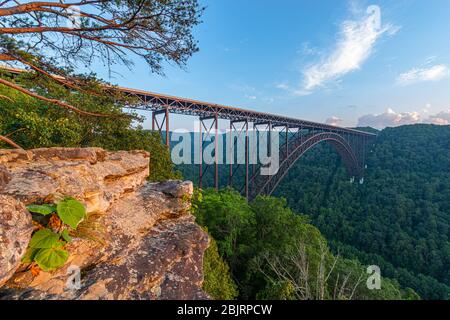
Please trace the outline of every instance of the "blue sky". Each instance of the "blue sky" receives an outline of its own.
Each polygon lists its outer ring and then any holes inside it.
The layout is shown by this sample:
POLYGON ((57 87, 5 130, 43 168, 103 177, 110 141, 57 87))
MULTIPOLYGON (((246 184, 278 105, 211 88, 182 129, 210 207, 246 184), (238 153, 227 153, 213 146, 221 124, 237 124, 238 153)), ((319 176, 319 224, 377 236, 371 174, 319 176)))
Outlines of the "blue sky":
MULTIPOLYGON (((347 1, 325 0, 314 1, 300 0, 271 1, 267 0, 211 0, 201 2, 207 6, 200 25, 193 31, 201 50, 190 59, 185 70, 169 65, 165 67, 165 77, 152 74, 142 61, 135 59, 135 67, 131 72, 122 67, 117 70, 121 75, 111 79, 106 77, 106 70, 96 70, 99 75, 112 82, 124 86, 257 110, 283 114, 304 119, 346 126, 369 125, 380 127, 421 122, 450 124, 450 0, 347 1)), ((172 124, 176 127, 190 128, 189 119, 178 117, 172 124)), ((150 127, 147 119, 145 126, 150 127)))

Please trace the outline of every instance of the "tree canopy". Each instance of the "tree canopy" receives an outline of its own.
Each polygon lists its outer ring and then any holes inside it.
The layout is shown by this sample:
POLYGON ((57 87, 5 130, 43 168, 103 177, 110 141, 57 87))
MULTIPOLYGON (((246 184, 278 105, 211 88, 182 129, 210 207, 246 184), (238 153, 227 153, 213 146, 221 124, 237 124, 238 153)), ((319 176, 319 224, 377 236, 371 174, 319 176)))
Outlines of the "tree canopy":
MULTIPOLYGON (((153 72, 163 73, 163 61, 171 62, 182 67, 193 53, 199 50, 192 34, 193 27, 198 24, 203 9, 199 6, 197 0, 87 0, 63 2, 57 1, 34 1, 21 4, 11 0, 5 0, 0 3, 0 60, 4 65, 25 70, 24 74, 14 78, 7 72, 0 72, 0 85, 55 106, 67 109, 84 116, 108 117, 118 118, 117 114, 109 114, 97 109, 86 110, 85 101, 78 98, 88 95, 105 99, 122 106, 133 104, 134 100, 124 96, 109 84, 97 79, 90 68, 94 60, 102 63, 113 73, 115 64, 123 64, 131 68, 134 57, 143 58, 153 72), (58 95, 59 87, 67 89, 63 95, 58 95), (88 72, 82 74, 79 69, 88 72)), ((0 99, 12 100, 11 96, 1 95, 0 99)), ((9 138, 3 136, 2 141, 9 142, 9 138)))
MULTIPOLYGON (((198 192, 193 202, 193 211, 199 224, 205 227, 216 241, 219 254, 229 266, 231 275, 237 286, 240 299, 417 299, 418 295, 413 290, 401 288, 397 282, 383 277, 380 290, 369 290, 366 285, 368 275, 362 264, 355 259, 351 260, 332 254, 325 239, 317 228, 310 224, 307 217, 295 213, 286 206, 286 201, 280 198, 261 196, 250 203, 235 191, 229 189, 218 192, 210 189, 198 192)), ((210 268, 209 256, 205 265, 205 279, 217 278, 216 273, 210 268)), ((218 290, 217 280, 214 287, 209 281, 206 290, 211 290, 213 294, 218 290)), ((232 285, 226 279, 224 289, 227 293, 232 285)), ((228 268, 220 267, 226 275, 228 268)))
MULTIPOLYGON (((162 144, 160 133, 147 131, 142 128, 143 119, 136 114, 124 114, 120 106, 110 101, 108 97, 97 97, 86 94, 82 96, 74 95, 70 97, 82 101, 86 111, 95 110, 118 116, 104 118, 80 116, 66 109, 55 108, 49 103, 39 100, 7 87, 0 86, 0 95, 11 97, 11 101, 4 99, 0 99, 0 108, 1 112, 0 131, 10 133, 6 136, 12 139, 26 149, 42 147, 100 147, 110 150, 146 150, 150 152, 150 179, 156 181, 181 177, 174 170, 167 147, 162 144)), ((64 96, 66 88, 58 86, 58 95, 64 96)), ((8 146, 0 141, 0 148, 8 146)))
POLYGON ((364 185, 350 184, 347 175, 337 154, 325 144, 317 147, 308 153, 292 167, 274 195, 285 197, 291 207, 295 210, 309 215, 313 224, 319 228, 329 241, 334 251, 351 258, 357 258, 364 263, 379 265, 384 275, 398 280, 401 285, 412 288, 426 299, 450 299, 450 170, 450 126, 419 125, 384 129, 380 132, 373 147, 368 154, 364 185))
MULTIPOLYGON (((327 240, 333 254, 366 264, 380 266, 382 275, 395 280, 403 287, 410 287, 425 299, 450 299, 450 170, 450 126, 439 126, 422 124, 385 129, 381 131, 367 156, 364 184, 350 183, 348 175, 338 154, 326 143, 320 144, 310 150, 293 166, 275 191, 274 196, 285 198, 289 207, 294 211, 303 213, 327 240)), ((198 173, 195 166, 182 165, 177 167, 183 172, 184 177, 195 181, 198 173)), ((220 185, 227 185, 228 166, 222 165, 220 169, 220 185)), ((220 215, 212 217, 210 223, 217 221, 222 230, 226 221, 221 221, 220 215)), ((280 285, 272 290, 286 294, 291 288, 280 285)), ((233 184, 239 187, 243 185, 242 176, 236 176, 233 184)), ((204 176, 204 185, 212 185, 212 176, 204 176)), ((236 201, 240 213, 247 212, 243 203, 236 201)), ((265 248, 272 246, 270 242, 260 243, 265 248)), ((250 214, 244 221, 256 218, 250 214)), ((276 226, 269 226, 264 235, 276 226)), ((278 221, 276 216, 271 218, 274 224, 278 221)), ((358 128, 375 132, 372 128, 358 128)), ((212 209, 216 205, 204 204, 212 209)), ((222 237, 218 237, 219 249, 222 237)), ((275 248, 281 244, 274 241, 275 248)), ((217 194, 210 197, 220 199, 217 194)), ((282 217, 284 211, 277 211, 282 217)), ((242 231, 247 236, 252 233, 242 231)), ((221 211, 223 206, 216 206, 221 211)), ((279 239, 288 235, 282 234, 279 239)), ((232 257, 230 262, 238 258, 232 257)))

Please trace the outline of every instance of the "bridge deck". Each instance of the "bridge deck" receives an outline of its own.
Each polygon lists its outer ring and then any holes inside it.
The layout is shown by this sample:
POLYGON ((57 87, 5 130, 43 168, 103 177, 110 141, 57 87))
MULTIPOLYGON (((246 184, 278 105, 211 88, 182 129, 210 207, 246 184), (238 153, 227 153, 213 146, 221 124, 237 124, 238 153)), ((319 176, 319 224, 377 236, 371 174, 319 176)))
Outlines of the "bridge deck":
MULTIPOLYGON (((204 118, 216 116, 221 119, 225 119, 233 121, 247 121, 257 123, 265 123, 270 122, 274 127, 279 126, 288 126, 292 128, 300 127, 304 128, 317 129, 339 133, 370 137, 376 136, 375 134, 353 129, 335 126, 279 115, 232 107, 223 105, 200 101, 135 89, 120 87, 114 87, 127 95, 137 97, 143 104, 130 106, 127 108, 156 111, 163 110, 167 108, 170 113, 185 114, 204 118)), ((0 66, 4 70, 17 74, 26 70, 13 68, 4 66, 0 66)))
POLYGON ((144 103, 140 106, 134 106, 133 109, 150 110, 154 111, 163 110, 168 106, 169 112, 174 113, 192 115, 206 118, 215 116, 216 113, 220 119, 225 119, 233 121, 246 121, 258 123, 271 122, 273 126, 288 126, 292 128, 298 127, 320 129, 337 133, 346 133, 367 136, 376 136, 375 134, 353 129, 341 127, 294 118, 269 113, 265 113, 256 111, 200 101, 146 91, 120 87, 119 90, 126 94, 139 98, 144 103))

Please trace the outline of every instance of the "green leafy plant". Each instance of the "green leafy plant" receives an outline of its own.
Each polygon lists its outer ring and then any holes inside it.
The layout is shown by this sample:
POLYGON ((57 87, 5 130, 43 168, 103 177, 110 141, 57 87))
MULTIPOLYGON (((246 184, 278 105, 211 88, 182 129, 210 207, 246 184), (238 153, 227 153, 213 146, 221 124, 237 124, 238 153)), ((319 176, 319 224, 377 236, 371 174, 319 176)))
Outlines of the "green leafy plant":
POLYGON ((47 271, 53 270, 62 267, 68 259, 69 255, 68 251, 64 249, 65 244, 72 241, 69 231, 71 229, 75 230, 79 224, 86 216, 86 211, 82 203, 72 198, 67 197, 55 204, 29 205, 27 208, 30 212, 45 216, 51 215, 50 219, 46 226, 40 226, 40 229, 34 233, 30 241, 28 249, 22 260, 25 263, 31 263, 35 262, 42 270, 47 271))
POLYGON ((79 202, 75 200, 71 199, 67 199, 67 200, 59 202, 57 205, 57 212, 62 221, 70 226, 75 229, 80 221, 84 218, 86 213, 83 205, 79 202))

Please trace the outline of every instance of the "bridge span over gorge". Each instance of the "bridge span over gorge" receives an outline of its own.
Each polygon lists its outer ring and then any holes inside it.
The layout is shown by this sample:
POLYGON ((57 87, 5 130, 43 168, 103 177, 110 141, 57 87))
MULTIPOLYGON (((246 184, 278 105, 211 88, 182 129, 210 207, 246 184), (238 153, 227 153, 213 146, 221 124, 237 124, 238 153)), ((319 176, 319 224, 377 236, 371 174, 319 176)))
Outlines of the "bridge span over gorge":
MULTIPOLYGON (((228 175, 228 184, 238 190, 250 200, 261 194, 271 195, 289 170, 299 158, 316 145, 323 142, 330 144, 340 155, 352 180, 357 179, 363 179, 366 152, 369 145, 377 135, 348 128, 333 126, 284 116, 194 100, 139 90, 120 87, 114 87, 125 94, 136 98, 138 103, 129 108, 152 112, 152 129, 157 130, 163 135, 166 145, 170 146, 170 132, 169 117, 171 113, 193 116, 199 118, 200 160, 198 166, 198 187, 203 187, 204 174, 212 167, 214 175, 214 188, 219 189, 219 165, 218 152, 215 152, 215 160, 212 165, 203 162, 203 152, 206 138, 214 137, 215 150, 218 150, 219 118, 229 121, 230 131, 237 131, 237 137, 242 136, 245 140, 245 162, 239 165, 229 164, 228 175), (249 156, 250 151, 249 140, 250 134, 259 131, 266 131, 269 135, 275 131, 283 133, 284 141, 279 143, 279 169, 274 175, 261 175, 262 164, 250 165, 249 156), (244 169, 244 179, 242 187, 233 186, 233 179, 240 166, 244 169)), ((14 75, 26 70, 6 67, 1 67, 14 75)), ((231 148, 232 153, 238 148, 231 148)))
MULTIPOLYGON (((245 140, 245 163, 241 165, 228 164, 228 184, 237 189, 250 200, 254 199, 259 194, 271 195, 289 170, 299 158, 316 145, 322 142, 330 144, 340 155, 351 179, 363 179, 365 164, 365 159, 368 146, 377 135, 348 128, 334 126, 273 114, 260 112, 211 103, 126 88, 119 88, 125 94, 136 97, 140 101, 133 109, 152 111, 152 129, 157 130, 162 134, 166 144, 170 146, 170 132, 169 117, 170 113, 187 115, 199 118, 200 160, 198 167, 198 186, 203 187, 203 176, 211 167, 214 172, 214 188, 219 189, 219 167, 218 152, 214 152, 216 159, 212 165, 203 163, 203 149, 205 145, 205 137, 214 137, 215 150, 218 150, 219 118, 229 121, 230 131, 237 131, 236 138, 242 135, 245 140), (269 135, 275 130, 283 133, 283 140, 279 144, 279 169, 275 175, 261 175, 261 165, 250 165, 249 160, 250 147, 249 142, 249 135, 260 130, 267 131, 269 135), (243 166, 244 176, 244 185, 240 188, 233 185, 233 178, 239 166, 243 166)), ((236 148, 232 148, 230 152, 236 152, 236 148)), ((233 160, 235 155, 231 154, 233 160)))

